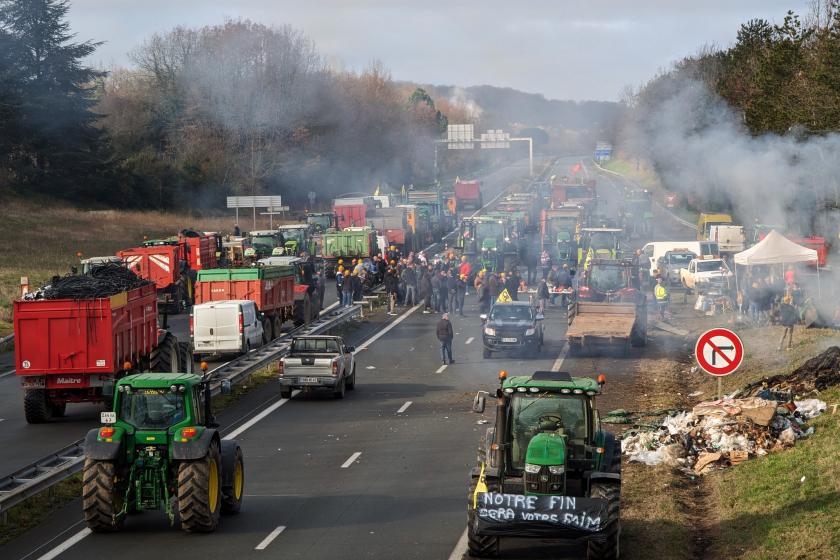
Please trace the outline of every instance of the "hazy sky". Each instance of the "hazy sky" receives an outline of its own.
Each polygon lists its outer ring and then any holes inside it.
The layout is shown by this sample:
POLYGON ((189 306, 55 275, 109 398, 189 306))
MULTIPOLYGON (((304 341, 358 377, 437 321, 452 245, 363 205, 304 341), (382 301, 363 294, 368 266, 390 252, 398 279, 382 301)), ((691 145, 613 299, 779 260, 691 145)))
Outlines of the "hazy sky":
POLYGON ((374 60, 382 61, 396 79, 444 85, 496 85, 545 94, 548 98, 616 100, 625 84, 639 85, 677 59, 696 52, 703 44, 729 45, 742 22, 759 17, 780 22, 789 8, 806 16, 808 0, 601 0, 579 1, 547 0, 470 1, 446 0, 228 0, 72 0, 71 23, 79 38, 107 41, 91 58, 93 64, 107 66, 129 64, 127 53, 151 34, 179 25, 195 27, 223 22, 227 18, 246 18, 266 24, 290 24, 309 34, 327 60, 349 69, 362 69, 374 60))

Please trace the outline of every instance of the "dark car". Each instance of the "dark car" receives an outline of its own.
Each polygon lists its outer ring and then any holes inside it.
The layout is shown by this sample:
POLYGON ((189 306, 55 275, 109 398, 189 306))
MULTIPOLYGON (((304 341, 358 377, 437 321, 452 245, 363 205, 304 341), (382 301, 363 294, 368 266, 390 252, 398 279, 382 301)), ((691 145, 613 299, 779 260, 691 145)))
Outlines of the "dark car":
POLYGON ((489 315, 480 315, 484 322, 482 334, 483 352, 484 358, 490 358, 493 352, 509 350, 518 350, 523 349, 535 353, 541 350, 544 338, 543 329, 543 316, 528 302, 515 302, 497 303, 491 308, 489 315))
POLYGON ((657 260, 657 269, 665 284, 677 286, 681 284, 680 271, 683 268, 687 268, 693 259, 698 258, 696 254, 686 249, 678 249, 669 251, 657 260))

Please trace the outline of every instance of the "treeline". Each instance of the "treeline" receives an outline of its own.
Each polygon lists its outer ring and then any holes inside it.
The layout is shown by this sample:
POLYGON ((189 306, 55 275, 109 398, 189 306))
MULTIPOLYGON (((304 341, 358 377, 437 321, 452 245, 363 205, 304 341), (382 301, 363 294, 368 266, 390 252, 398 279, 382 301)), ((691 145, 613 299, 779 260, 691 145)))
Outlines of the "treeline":
POLYGON ((130 54, 134 67, 104 73, 84 66, 82 60, 96 49, 98 42, 76 43, 66 22, 67 0, 0 0, 0 150, 0 186, 23 193, 38 193, 83 202, 142 207, 219 207, 225 194, 283 193, 292 202, 305 201, 310 189, 323 201, 339 193, 371 190, 375 184, 398 186, 431 174, 434 155, 431 139, 440 136, 450 118, 462 123, 467 116, 457 105, 436 100, 420 89, 394 83, 387 71, 375 64, 361 74, 330 69, 309 38, 288 26, 270 27, 243 20, 198 29, 178 28, 152 37, 130 54))

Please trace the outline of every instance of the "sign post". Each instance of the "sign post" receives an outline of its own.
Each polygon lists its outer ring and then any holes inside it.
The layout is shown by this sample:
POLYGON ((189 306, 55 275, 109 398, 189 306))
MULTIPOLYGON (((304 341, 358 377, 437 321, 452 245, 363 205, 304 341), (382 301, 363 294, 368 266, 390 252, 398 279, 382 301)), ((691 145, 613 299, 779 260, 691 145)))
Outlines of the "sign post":
POLYGON ((717 328, 706 331, 699 337, 695 346, 695 357, 700 368, 710 375, 717 377, 718 400, 722 399, 722 377, 729 375, 738 369, 743 362, 744 356, 744 346, 738 335, 729 329, 721 328, 717 328))

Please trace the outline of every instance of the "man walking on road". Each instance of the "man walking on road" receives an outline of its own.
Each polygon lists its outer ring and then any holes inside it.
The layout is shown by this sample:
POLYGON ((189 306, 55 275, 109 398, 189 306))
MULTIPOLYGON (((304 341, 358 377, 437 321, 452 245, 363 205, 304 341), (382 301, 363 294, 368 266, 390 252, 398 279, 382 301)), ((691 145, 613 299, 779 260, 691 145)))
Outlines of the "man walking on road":
POLYGON ((444 313, 442 317, 438 322, 436 328, 437 339, 440 341, 442 362, 445 366, 447 363, 447 356, 450 364, 455 363, 455 362, 452 356, 452 341, 454 337, 454 333, 452 325, 449 319, 449 313, 444 313))

